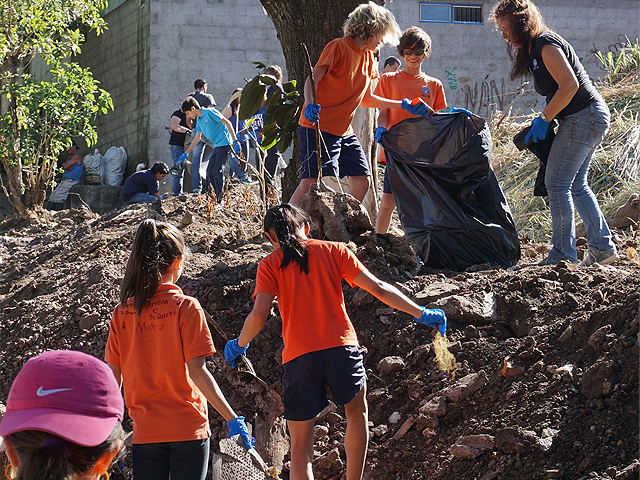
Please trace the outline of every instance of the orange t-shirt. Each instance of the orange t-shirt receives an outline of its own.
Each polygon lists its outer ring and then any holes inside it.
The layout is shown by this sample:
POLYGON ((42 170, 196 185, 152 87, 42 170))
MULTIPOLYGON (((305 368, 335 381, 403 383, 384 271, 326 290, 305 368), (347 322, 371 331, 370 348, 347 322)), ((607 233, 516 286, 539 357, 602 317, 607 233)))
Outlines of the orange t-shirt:
MULTIPOLYGON (((418 96, 436 112, 447 107, 443 85, 440 80, 434 78, 422 73, 416 76, 407 75, 404 71, 398 71, 396 72, 390 72, 382 75, 375 89, 374 94, 394 100, 401 100, 405 98, 413 99, 418 96)), ((389 109, 388 114, 388 122, 387 129, 407 118, 416 117, 403 109, 389 109)), ((384 161, 384 149, 381 149, 379 161, 384 161)))
MULTIPOLYGON (((357 108, 361 103, 367 90, 370 89, 371 79, 379 77, 377 64, 372 51, 359 49, 352 37, 344 37, 330 41, 321 54, 316 66, 328 66, 327 70, 316 86, 317 103, 321 106, 320 115, 321 130, 337 136, 342 136, 353 133, 351 122, 357 108)), ((298 125, 309 128, 315 128, 315 124, 308 121, 304 116, 305 103, 298 125)))
POLYGON ((355 330, 346 311, 342 290, 341 277, 353 286, 353 279, 366 268, 353 253, 342 243, 322 241, 310 239, 304 241, 308 249, 309 273, 305 274, 296 262, 292 260, 284 269, 280 268, 284 252, 279 248, 259 262, 253 299, 259 293, 268 293, 277 297, 279 309, 282 317, 284 348, 281 361, 285 363, 303 354, 340 346, 359 346, 355 330))
POLYGON ((125 401, 134 422, 133 443, 138 444, 197 440, 208 438, 211 434, 209 426, 207 400, 190 378, 186 361, 197 357, 211 355, 215 350, 202 308, 196 299, 185 295, 179 287, 173 284, 162 284, 138 317, 131 298, 123 310, 119 304, 113 312, 105 354, 106 362, 120 367, 123 379, 125 401))

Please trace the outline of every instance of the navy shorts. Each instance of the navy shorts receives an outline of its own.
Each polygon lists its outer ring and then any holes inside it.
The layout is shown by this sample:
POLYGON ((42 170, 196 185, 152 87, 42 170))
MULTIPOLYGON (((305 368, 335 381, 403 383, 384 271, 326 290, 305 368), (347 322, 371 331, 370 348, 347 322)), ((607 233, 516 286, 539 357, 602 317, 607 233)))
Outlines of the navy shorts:
MULTIPOLYGON (((370 176, 371 172, 364 152, 355 134, 346 135, 342 137, 325 132, 321 132, 325 146, 322 147, 322 175, 339 177, 352 176, 370 176)), ((301 169, 301 178, 317 178, 316 133, 314 129, 298 126, 298 132, 300 147, 301 169)))
POLYGON ((391 187, 391 185, 389 175, 389 170, 388 162, 386 168, 385 166, 385 171, 383 183, 383 193, 388 194, 392 194, 391 187))
POLYGON ((343 405, 349 403, 359 392, 365 383, 366 377, 362 354, 357 346, 341 346, 308 353, 295 358, 283 365, 284 372, 282 378, 284 390, 284 419, 295 421, 304 421, 313 419, 328 405, 326 387, 328 387, 336 404, 343 405))

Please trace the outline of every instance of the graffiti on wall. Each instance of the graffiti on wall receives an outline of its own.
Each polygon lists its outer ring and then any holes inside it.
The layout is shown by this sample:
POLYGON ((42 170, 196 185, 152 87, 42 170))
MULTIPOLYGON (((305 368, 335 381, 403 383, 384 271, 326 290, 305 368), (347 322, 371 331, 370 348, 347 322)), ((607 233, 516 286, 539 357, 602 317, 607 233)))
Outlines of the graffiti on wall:
POLYGON ((458 85, 457 78, 455 71, 457 67, 454 67, 451 71, 445 70, 446 76, 447 74, 447 79, 448 85, 451 90, 457 90, 458 85))
POLYGON ((625 34, 620 34, 616 37, 616 41, 608 46, 606 49, 600 49, 596 47, 595 43, 592 44, 592 48, 587 52, 587 56, 586 60, 581 60, 584 64, 594 63, 598 65, 602 70, 604 67, 598 59, 598 53, 601 52, 606 55, 610 51, 614 57, 618 57, 619 55, 624 49, 630 40, 625 34))
POLYGON ((505 92, 505 80, 503 77, 497 84, 495 80, 488 80, 486 79, 481 82, 477 82, 472 86, 469 84, 463 86, 460 90, 464 93, 464 97, 465 108, 481 116, 489 117, 497 110, 503 111, 508 104, 511 92, 505 92))

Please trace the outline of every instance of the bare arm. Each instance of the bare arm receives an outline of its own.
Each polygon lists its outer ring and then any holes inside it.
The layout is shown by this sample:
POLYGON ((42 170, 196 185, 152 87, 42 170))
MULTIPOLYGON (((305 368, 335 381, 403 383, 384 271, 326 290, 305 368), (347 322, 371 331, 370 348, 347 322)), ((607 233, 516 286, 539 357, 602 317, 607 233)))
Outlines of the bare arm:
POLYGON ((419 318, 422 314, 422 308, 415 303, 403 294, 397 289, 391 285, 377 278, 367 270, 364 270, 356 276, 353 282, 356 285, 370 293, 384 303, 394 308, 419 318))
POLYGON ((199 142, 201 138, 202 134, 201 132, 196 132, 190 144, 187 148, 184 153, 189 154, 195 147, 199 142))
POLYGON ((118 366, 112 364, 108 364, 111 369, 112 370, 115 377, 119 386, 121 387, 122 385, 122 381, 121 368, 118 366))
POLYGON ((389 110, 387 109, 381 109, 378 116, 378 126, 386 128, 388 128, 389 110))
POLYGON ((240 335, 238 338, 238 345, 241 347, 245 347, 262 329, 269 315, 274 297, 270 294, 265 292, 261 292, 257 294, 252 311, 247 317, 240 335))
POLYGON ((180 124, 181 119, 180 118, 176 116, 172 116, 171 119, 171 125, 170 125, 172 130, 179 133, 187 133, 189 130, 185 127, 181 125, 180 124))
POLYGON ((234 142, 238 139, 237 138, 233 126, 229 120, 223 117, 220 119, 221 123, 222 123, 226 126, 230 133, 234 142))
POLYGON ((207 368, 205 361, 205 356, 199 356, 187 361, 189 375, 197 387, 204 395, 212 406, 224 417, 226 421, 229 421, 237 417, 237 416, 226 400, 217 383, 207 368))
POLYGON ((558 89, 549 103, 542 111, 549 120, 553 119, 557 114, 567 106, 578 90, 579 84, 577 79, 566 57, 560 48, 552 45, 545 45, 541 52, 542 58, 547 69, 558 85, 558 89))
POLYGON ((73 165, 81 165, 83 164, 82 157, 79 153, 74 153, 64 164, 63 162, 62 168, 66 170, 72 169, 73 165))
MULTIPOLYGON (((313 104, 313 87, 312 89, 311 79, 307 76, 304 87, 304 99, 307 104, 313 104)), ((321 78, 327 73, 328 69, 328 65, 324 65, 320 66, 316 66, 313 70, 313 77, 316 88, 316 90, 321 78)))

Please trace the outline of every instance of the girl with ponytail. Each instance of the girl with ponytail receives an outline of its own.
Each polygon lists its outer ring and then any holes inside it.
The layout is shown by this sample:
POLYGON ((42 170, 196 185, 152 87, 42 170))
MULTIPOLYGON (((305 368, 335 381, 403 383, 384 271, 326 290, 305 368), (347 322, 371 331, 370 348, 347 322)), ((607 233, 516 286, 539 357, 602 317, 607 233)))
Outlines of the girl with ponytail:
POLYGON ((134 480, 193 479, 206 479, 211 433, 208 420, 207 401, 228 421, 229 437, 240 434, 248 449, 254 446, 243 417, 238 417, 229 405, 205 364, 205 358, 215 351, 204 313, 197 299, 185 295, 175 283, 180 276, 186 250, 182 234, 172 225, 147 219, 138 227, 120 291, 120 303, 113 312, 105 357, 118 382, 124 384, 124 394, 129 413, 134 422, 132 455, 134 480))
POLYGON ((345 447, 347 458, 347 480, 362 479, 368 439, 368 418, 366 396, 366 375, 357 335, 346 311, 341 280, 345 279, 350 285, 361 287, 388 305, 415 316, 417 321, 439 329, 443 336, 446 328, 446 318, 442 310, 431 310, 418 306, 395 288, 372 275, 345 244, 311 239, 306 239, 309 232, 309 216, 295 205, 283 204, 271 208, 264 218, 264 233, 276 250, 259 262, 253 299, 255 303, 238 338, 228 342, 225 348, 225 358, 234 368, 238 356, 246 351, 249 343, 262 329, 270 312, 275 296, 282 319, 284 348, 282 354, 285 415, 291 439, 291 459, 290 476, 291 480, 312 479, 313 441, 314 418, 327 405, 326 388, 330 389, 334 402, 344 405, 348 424, 345 438, 345 447))

